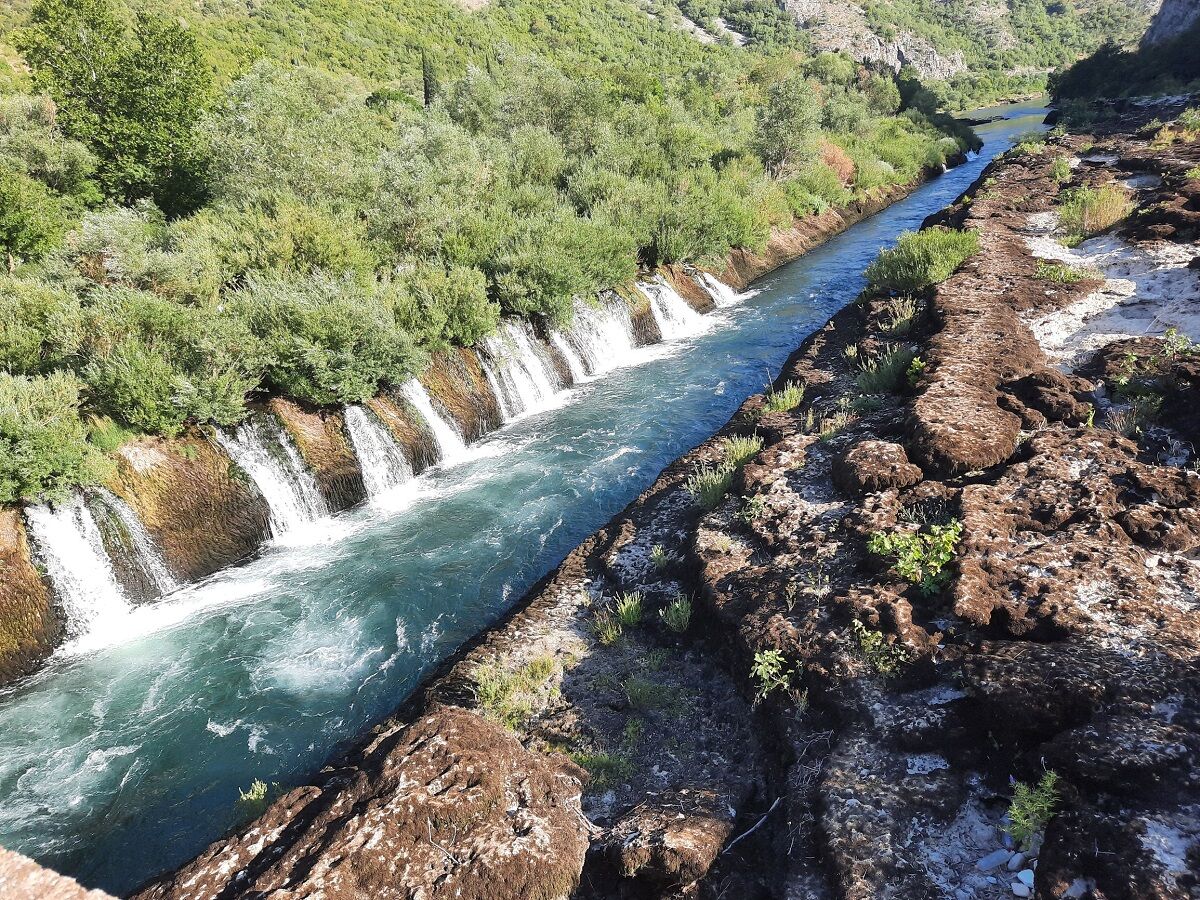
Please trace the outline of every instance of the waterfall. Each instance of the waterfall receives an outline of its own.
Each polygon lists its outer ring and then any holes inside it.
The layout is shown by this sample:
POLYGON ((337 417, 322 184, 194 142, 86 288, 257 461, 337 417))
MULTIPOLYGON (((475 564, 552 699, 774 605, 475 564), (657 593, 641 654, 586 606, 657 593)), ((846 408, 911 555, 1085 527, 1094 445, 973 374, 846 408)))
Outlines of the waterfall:
POLYGON ((485 372, 498 398, 505 421, 539 409, 562 388, 552 367, 537 349, 538 340, 527 323, 507 319, 502 325, 499 334, 484 338, 483 349, 491 364, 485 364, 485 372))
POLYGON ((727 306, 737 302, 739 297, 738 293, 731 287, 727 285, 708 272, 701 272, 701 278, 707 291, 718 306, 727 306))
POLYGON ((563 339, 578 351, 589 376, 602 373, 627 363, 636 350, 630 311, 626 303, 618 299, 603 299, 598 303, 580 302, 576 304, 573 322, 563 339))
POLYGON ((113 622, 121 622, 131 608, 121 588, 103 544, 101 533, 82 495, 76 494, 71 500, 52 506, 41 504, 28 507, 25 514, 35 551, 53 586, 57 598, 63 609, 67 632, 72 637, 79 637, 113 622))
POLYGON ((158 595, 165 595, 178 587, 178 582, 171 573, 156 544, 135 512, 122 499, 102 488, 97 490, 94 501, 105 516, 119 524, 115 536, 123 554, 140 572, 147 584, 152 585, 158 595))
POLYGON ((652 282, 638 282, 637 287, 650 301, 652 313, 665 340, 669 340, 691 336, 704 331, 708 324, 702 315, 694 310, 660 275, 652 282))
POLYGON ((346 406, 345 411, 346 426, 360 466, 368 497, 373 498, 400 484, 410 480, 413 476, 413 471, 401 448, 390 433, 376 417, 359 406, 346 406))
POLYGON ((433 406, 431 398, 422 384, 417 379, 411 379, 401 386, 401 392, 404 397, 418 412, 424 419, 433 435, 439 450, 440 458, 443 462, 450 461, 462 455, 466 448, 464 439, 455 426, 440 415, 433 406))
POLYGON ((588 373, 582 359, 571 345, 565 335, 556 329, 551 333, 550 340, 553 345, 560 353, 566 362, 571 375, 572 383, 578 384, 587 378, 588 373))
POLYGON ((275 539, 304 524, 328 515, 328 508, 320 494, 314 478, 301 458, 291 439, 273 415, 265 414, 252 417, 231 432, 217 428, 217 439, 236 464, 250 477, 269 506, 271 534, 275 539))

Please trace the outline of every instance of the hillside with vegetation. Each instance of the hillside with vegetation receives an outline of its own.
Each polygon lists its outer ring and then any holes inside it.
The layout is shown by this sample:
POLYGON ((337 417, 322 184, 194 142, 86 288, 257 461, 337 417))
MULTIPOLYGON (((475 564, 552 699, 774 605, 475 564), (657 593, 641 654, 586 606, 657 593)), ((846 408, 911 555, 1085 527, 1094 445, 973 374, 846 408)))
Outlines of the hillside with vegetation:
POLYGON ((0 98, 0 241, 7 264, 0 295, 0 501, 37 500, 105 477, 108 453, 135 434, 176 435, 191 424, 239 422, 251 397, 269 392, 312 405, 357 402, 418 372, 438 348, 472 344, 492 331, 504 314, 557 322, 569 317, 573 299, 627 283, 641 269, 677 262, 717 260, 734 248, 762 248, 772 228, 936 169, 966 146, 970 137, 893 79, 834 55, 707 45, 621 0, 501 3, 473 15, 449 3, 271 0, 252 9, 233 2, 151 8, 109 0, 38 0, 7 34, 11 70, 0 98))

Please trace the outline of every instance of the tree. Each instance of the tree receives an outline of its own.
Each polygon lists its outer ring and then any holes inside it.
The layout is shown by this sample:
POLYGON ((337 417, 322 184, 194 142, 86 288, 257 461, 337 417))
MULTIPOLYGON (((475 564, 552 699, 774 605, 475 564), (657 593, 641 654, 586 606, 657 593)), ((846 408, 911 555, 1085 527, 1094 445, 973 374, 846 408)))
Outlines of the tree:
POLYGON ((11 166, 0 162, 0 251, 5 254, 9 273, 15 270, 17 259, 38 258, 54 245, 67 225, 60 200, 43 184, 11 166))
POLYGON ((811 86, 802 75, 793 74, 769 86, 766 100, 759 112, 755 136, 755 147, 769 174, 778 178, 798 168, 805 158, 812 155, 820 135, 821 106, 811 86))
POLYGON ((139 13, 130 28, 117 17, 110 0, 35 0, 29 27, 18 35, 18 43, 33 70, 34 84, 55 99, 65 132, 89 145, 101 160, 97 176, 108 196, 127 202, 150 195, 168 213, 180 213, 195 207, 200 199, 199 166, 202 154, 195 126, 210 97, 213 79, 199 52, 194 36, 178 23, 139 13))

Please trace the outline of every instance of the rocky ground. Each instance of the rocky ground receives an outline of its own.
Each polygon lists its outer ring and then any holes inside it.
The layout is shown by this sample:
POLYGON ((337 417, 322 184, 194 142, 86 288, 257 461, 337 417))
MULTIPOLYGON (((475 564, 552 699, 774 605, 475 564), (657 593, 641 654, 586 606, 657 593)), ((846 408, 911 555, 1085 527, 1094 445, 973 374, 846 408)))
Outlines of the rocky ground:
POLYGON ((927 224, 977 231, 982 249, 947 280, 906 300, 869 294, 837 315, 794 354, 769 397, 753 396, 720 434, 668 468, 649 491, 568 557, 508 620, 467 649, 410 709, 235 836, 139 897, 792 898, 1180 898, 1200 896, 1200 669, 1200 476, 1197 472, 1200 276, 1200 139, 1128 131, 1059 137, 997 161, 965 198, 927 224), (1105 232, 1068 249, 1059 218, 1069 189, 1112 184, 1129 194, 1135 212, 1105 232), (696 474, 734 458, 741 463, 704 508, 692 490, 696 474), (803 386, 803 400, 783 402, 786 385, 803 386))

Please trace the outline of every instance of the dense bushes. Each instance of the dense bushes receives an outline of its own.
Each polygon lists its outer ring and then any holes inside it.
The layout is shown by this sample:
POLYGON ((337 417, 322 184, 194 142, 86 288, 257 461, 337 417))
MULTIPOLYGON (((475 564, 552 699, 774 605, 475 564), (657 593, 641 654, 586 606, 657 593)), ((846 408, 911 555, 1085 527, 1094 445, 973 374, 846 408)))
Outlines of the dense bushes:
MULTIPOLYGON (((568 320, 575 299, 627 282, 643 265, 723 259, 732 248, 761 249, 774 227, 885 185, 907 182, 966 146, 970 136, 925 112, 901 108, 901 91, 889 73, 871 73, 844 57, 707 46, 625 3, 515 0, 475 16, 405 0, 380 5, 358 0, 349 16, 370 8, 396 42, 340 53, 340 35, 323 31, 324 4, 271 0, 254 21, 181 4, 189 29, 128 10, 119 0, 35 0, 32 23, 20 39, 34 67, 33 80, 55 99, 0 95, 0 233, 14 272, 0 283, 0 369, 10 374, 11 408, 46 408, 46 378, 55 377, 50 432, 9 430, 9 496, 31 496, 92 476, 98 446, 111 449, 132 433, 176 435, 190 423, 234 424, 256 392, 275 392, 315 405, 358 402, 419 372, 433 350, 478 342, 506 314, 568 320), (57 59, 53 52, 84 41, 105 44, 96 81, 79 80, 79 58, 57 59), (217 88, 196 68, 201 62, 235 78, 217 88), (265 59, 232 60, 256 42, 265 59), (284 54, 280 34, 308 35, 284 54), (72 445, 62 458, 45 449, 56 441, 72 445), (322 66, 270 63, 286 55, 322 66)), ((782 45, 766 3, 741 3, 717 11, 757 22, 763 48, 782 45)))
POLYGON ((1180 94, 1200 89, 1200 54, 1195 50, 1200 44, 1200 22, 1173 40, 1147 48, 1125 49, 1115 42, 1108 42, 1094 53, 1051 78, 1051 93, 1067 119, 1082 125, 1092 121, 1098 111, 1096 105, 1083 102, 1086 98, 1136 96, 1150 94, 1180 94))

